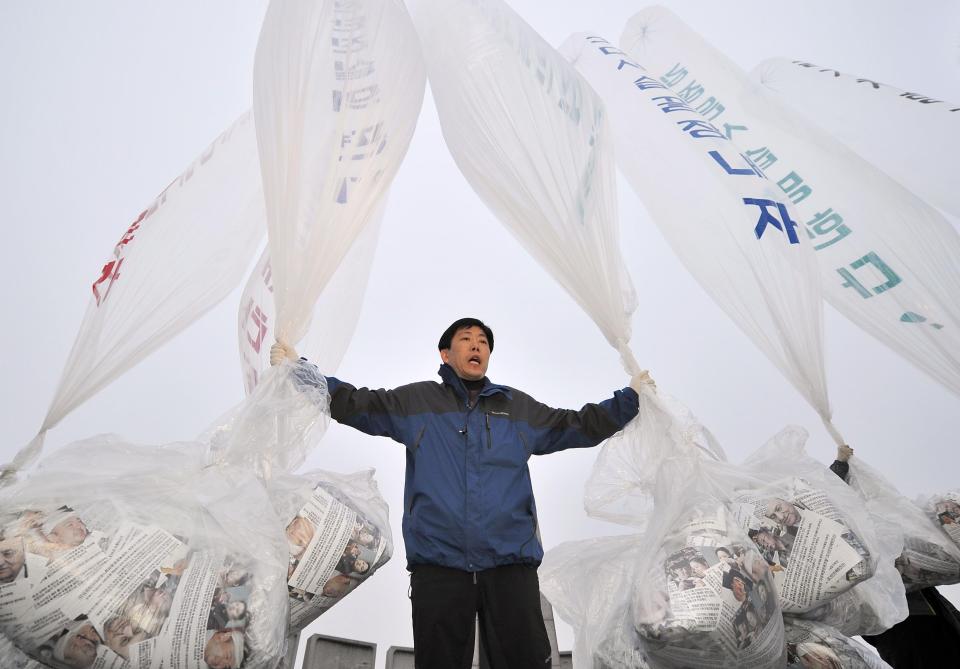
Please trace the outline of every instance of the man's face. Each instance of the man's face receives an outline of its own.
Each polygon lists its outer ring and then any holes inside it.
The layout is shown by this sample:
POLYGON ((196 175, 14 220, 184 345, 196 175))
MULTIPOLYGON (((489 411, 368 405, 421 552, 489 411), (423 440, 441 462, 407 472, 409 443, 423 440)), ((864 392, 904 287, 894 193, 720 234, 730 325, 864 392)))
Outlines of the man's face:
POLYGON ((207 643, 204 650, 204 660, 210 669, 236 669, 239 665, 238 658, 235 657, 235 651, 231 633, 221 631, 214 634, 207 643))
POLYGON ((767 532, 762 532, 755 535, 754 540, 761 547, 769 550, 780 551, 785 551, 785 545, 775 536, 767 532))
POLYGON ((356 573, 366 573, 369 569, 369 565, 364 559, 357 558, 354 562, 353 571, 356 573))
POLYGON ((25 557, 22 539, 17 538, 0 541, 0 583, 10 583, 17 577, 24 563, 25 557))
POLYGON ((772 519, 783 525, 789 526, 793 526, 798 524, 800 520, 800 514, 794 505, 780 498, 774 498, 768 502, 766 516, 772 519))
POLYGON ((691 560, 690 565, 693 574, 699 577, 704 577, 707 571, 708 567, 707 565, 698 561, 691 560))
POLYGON ((125 659, 129 659, 129 646, 138 643, 144 639, 146 635, 141 631, 137 631, 129 620, 125 618, 115 618, 108 622, 105 627, 106 645, 119 655, 125 659))
POLYGON ((91 624, 87 623, 68 641, 64 653, 64 660, 70 667, 83 668, 90 667, 96 659, 97 653, 97 647, 100 643, 100 639, 91 624))
POLYGON ((454 335, 449 349, 441 350, 440 354, 443 362, 449 364, 460 378, 467 380, 480 380, 485 376, 489 361, 490 353, 489 343, 482 328, 475 326, 459 329, 454 335))
POLYGON ((290 544, 305 548, 312 540, 314 533, 313 525, 305 518, 301 516, 296 516, 288 525, 286 529, 286 534, 290 544))
POLYGON ((51 541, 69 546, 79 546, 88 535, 88 531, 85 525, 78 516, 71 516, 56 525, 48 535, 51 541))

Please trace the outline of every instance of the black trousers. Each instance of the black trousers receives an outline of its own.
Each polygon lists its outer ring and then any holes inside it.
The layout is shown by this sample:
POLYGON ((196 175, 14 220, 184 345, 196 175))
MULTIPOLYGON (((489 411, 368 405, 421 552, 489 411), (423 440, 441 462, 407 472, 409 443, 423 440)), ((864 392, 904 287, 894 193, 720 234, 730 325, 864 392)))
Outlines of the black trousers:
POLYGON ((907 618, 879 635, 861 637, 875 647, 883 660, 896 669, 934 669, 960 666, 960 612, 934 588, 927 588, 917 592, 908 593, 907 598, 910 613, 907 618))
POLYGON ((491 669, 540 669, 551 666, 551 650, 540 606, 539 584, 536 568, 522 565, 506 565, 474 573, 431 565, 419 565, 412 568, 411 591, 415 662, 416 669, 467 669, 471 668, 475 639, 475 619, 479 616, 480 640, 491 669))

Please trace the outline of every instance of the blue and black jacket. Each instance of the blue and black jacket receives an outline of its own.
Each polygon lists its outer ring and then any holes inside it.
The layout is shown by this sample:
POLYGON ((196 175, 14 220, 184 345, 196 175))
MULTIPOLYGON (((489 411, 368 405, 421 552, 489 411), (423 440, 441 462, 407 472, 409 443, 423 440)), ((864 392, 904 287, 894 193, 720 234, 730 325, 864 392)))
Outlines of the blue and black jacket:
POLYGON ((333 419, 369 434, 389 437, 406 446, 403 533, 409 569, 421 564, 445 566, 473 572, 508 564, 539 565, 544 554, 537 536, 536 509, 527 461, 531 455, 541 455, 566 449, 595 446, 624 427, 638 413, 638 396, 630 387, 615 392, 613 397, 598 404, 586 404, 580 411, 553 409, 512 388, 492 383, 486 379, 472 408, 466 387, 450 366, 443 364, 438 371, 443 383, 419 382, 388 390, 358 388, 332 377, 327 377, 333 419))

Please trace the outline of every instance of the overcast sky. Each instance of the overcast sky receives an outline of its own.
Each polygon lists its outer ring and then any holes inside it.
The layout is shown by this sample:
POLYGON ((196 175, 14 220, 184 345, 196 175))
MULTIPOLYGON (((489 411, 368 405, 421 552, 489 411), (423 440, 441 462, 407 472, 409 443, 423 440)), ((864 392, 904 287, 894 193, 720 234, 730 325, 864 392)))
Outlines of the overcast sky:
MULTIPOLYGON (((7 0, 0 5, 0 220, 3 226, 2 415, 5 436, 0 451, 4 463, 35 434, 46 412, 99 270, 127 225, 250 103, 253 54, 265 1, 41 2, 7 0)), ((487 211, 460 175, 444 146, 432 101, 428 93, 411 148, 392 189, 366 299, 354 339, 337 375, 357 385, 384 387, 435 377, 437 336, 456 317, 475 314, 493 327, 497 343, 488 374, 493 380, 518 387, 550 405, 576 408, 628 383, 615 354, 593 324, 487 211)), ((622 179, 619 190, 623 251, 639 294, 632 349, 664 390, 686 402, 737 461, 788 423, 810 429, 809 452, 828 463, 835 450, 814 412, 687 274, 648 218, 639 200, 622 179)), ((912 3, 872 0, 777 3, 750 0, 734 3, 662 2, 746 70, 768 56, 803 59, 949 101, 960 102, 960 5, 951 0, 912 3)), ((955 455, 960 400, 826 307, 826 368, 836 425, 861 455, 890 477, 909 496, 957 487, 955 455)), ((72 414, 47 437, 48 449, 102 432, 116 432, 142 444, 190 439, 243 396, 235 341, 239 290, 187 331, 72 414)), ((375 466, 380 487, 390 505, 397 549, 393 561, 307 630, 377 642, 381 664, 387 646, 412 644, 400 524, 404 453, 402 446, 333 426, 306 466, 344 471, 375 466)), ((568 540, 623 531, 584 516, 581 491, 597 451, 560 453, 531 463, 545 549, 568 540)), ((625 22, 644 2, 514 0, 509 4, 554 46, 573 31, 591 30, 616 42, 625 22)), ((573 645, 569 629, 558 624, 561 649, 573 645)))

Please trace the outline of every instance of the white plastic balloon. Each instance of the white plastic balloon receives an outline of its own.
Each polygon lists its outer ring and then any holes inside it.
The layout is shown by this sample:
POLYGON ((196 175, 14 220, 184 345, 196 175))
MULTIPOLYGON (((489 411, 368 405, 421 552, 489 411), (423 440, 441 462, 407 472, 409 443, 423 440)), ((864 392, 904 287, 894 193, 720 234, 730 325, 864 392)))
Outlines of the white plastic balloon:
POLYGON ((640 371, 627 346, 630 336, 630 316, 636 306, 635 294, 620 253, 611 140, 602 102, 570 65, 501 0, 432 0, 419 3, 416 16, 444 136, 456 163, 476 192, 527 251, 553 276, 596 323, 612 346, 618 349, 630 374, 640 371))
POLYGON ((561 49, 603 98, 609 111, 619 166, 679 258, 709 294, 794 385, 830 427, 831 415, 823 366, 822 307, 817 268, 812 249, 797 227, 790 200, 719 130, 630 57, 602 37, 585 33, 569 37, 561 49))
POLYGON ((926 201, 956 216, 960 216, 960 190, 956 186, 956 161, 960 151, 960 102, 950 102, 806 62, 772 58, 759 63, 750 73, 750 78, 785 103, 831 134, 926 201))
POLYGON ((643 10, 628 22, 620 47, 694 109, 746 149, 745 154, 770 178, 793 204, 799 227, 814 243, 824 297, 845 316, 959 395, 960 389, 960 235, 939 212, 884 173, 781 102, 666 9, 655 7, 643 10))
MULTIPOLYGON (((314 363, 327 375, 334 374, 350 343, 360 312, 378 240, 386 199, 383 199, 379 210, 362 231, 321 294, 313 310, 308 332, 298 348, 299 352, 314 363)), ((272 265, 266 248, 249 278, 240 302, 238 317, 238 339, 242 374, 246 393, 251 395, 264 370, 268 368, 270 347, 275 339, 276 310, 273 296, 272 265)))
POLYGON ((254 72, 254 107, 267 217, 278 339, 296 345, 306 334, 317 299, 362 230, 373 219, 406 152, 420 110, 425 87, 425 76, 419 42, 405 8, 398 0, 354 0, 348 1, 276 0, 268 7, 257 48, 254 72))
POLYGON ((3 476, 28 466, 42 451, 45 433, 62 418, 196 320, 225 297, 239 284, 264 234, 263 202, 258 180, 258 165, 252 115, 248 111, 224 132, 127 227, 103 264, 92 276, 92 296, 54 398, 37 437, 15 457, 3 476))

